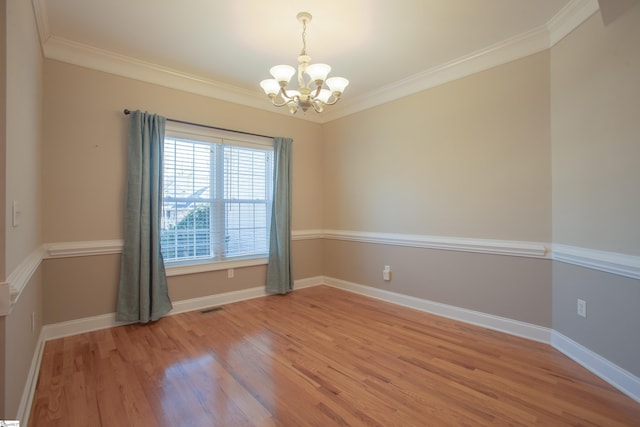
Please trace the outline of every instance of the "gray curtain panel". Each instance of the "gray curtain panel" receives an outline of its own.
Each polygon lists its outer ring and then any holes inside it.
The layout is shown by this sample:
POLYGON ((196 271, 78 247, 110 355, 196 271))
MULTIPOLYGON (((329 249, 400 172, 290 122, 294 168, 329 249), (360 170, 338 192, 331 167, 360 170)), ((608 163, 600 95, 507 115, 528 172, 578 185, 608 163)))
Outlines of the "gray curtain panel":
POLYGON ((160 244, 160 225, 162 204, 163 152, 166 117, 135 111, 130 114, 128 153, 128 170, 126 194, 124 249, 121 260, 121 267, 116 319, 120 321, 145 323, 157 320, 173 308, 168 294, 167 282, 160 244))
POLYGON ((291 271, 290 249, 291 243, 291 161, 292 139, 277 137, 274 142, 273 195, 270 234, 269 260, 267 270, 266 289, 267 293, 285 294, 294 289, 291 271))

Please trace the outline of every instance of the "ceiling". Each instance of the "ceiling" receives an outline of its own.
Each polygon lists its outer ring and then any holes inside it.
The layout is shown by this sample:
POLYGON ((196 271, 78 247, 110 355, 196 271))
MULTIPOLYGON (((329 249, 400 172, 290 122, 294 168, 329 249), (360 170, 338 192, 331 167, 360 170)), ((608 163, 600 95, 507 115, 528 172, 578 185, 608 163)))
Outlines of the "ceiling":
POLYGON ((269 76, 270 66, 283 63, 295 66, 301 47, 301 25, 296 19, 297 12, 308 11, 314 16, 307 30, 307 50, 313 61, 332 65, 331 76, 347 77, 350 82, 341 101, 321 115, 309 111, 302 119, 324 122, 484 69, 545 49, 597 10, 596 0, 203 0, 32 0, 44 53, 46 57, 269 110, 274 110, 257 83, 269 76))

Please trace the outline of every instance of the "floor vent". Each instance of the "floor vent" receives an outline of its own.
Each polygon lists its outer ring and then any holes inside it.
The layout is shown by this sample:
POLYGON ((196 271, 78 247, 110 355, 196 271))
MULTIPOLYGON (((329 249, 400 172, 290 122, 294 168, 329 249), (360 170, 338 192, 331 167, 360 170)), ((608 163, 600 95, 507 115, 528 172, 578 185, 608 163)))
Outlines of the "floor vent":
POLYGON ((223 310, 223 307, 215 307, 206 309, 200 311, 202 315, 203 314, 206 314, 223 310))

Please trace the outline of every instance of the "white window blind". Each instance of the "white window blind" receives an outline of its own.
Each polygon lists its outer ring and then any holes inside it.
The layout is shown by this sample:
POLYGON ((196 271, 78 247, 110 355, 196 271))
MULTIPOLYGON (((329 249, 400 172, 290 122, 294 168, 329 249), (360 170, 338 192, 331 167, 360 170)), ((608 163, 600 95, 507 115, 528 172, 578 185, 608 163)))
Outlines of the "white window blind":
POLYGON ((244 140, 225 138, 226 132, 197 133, 192 129, 171 130, 168 126, 164 144, 164 180, 161 231, 161 244, 164 261, 173 262, 205 261, 218 262, 238 259, 264 257, 268 254, 272 185, 272 162, 273 150, 270 141, 265 138, 259 141, 251 137, 244 140))

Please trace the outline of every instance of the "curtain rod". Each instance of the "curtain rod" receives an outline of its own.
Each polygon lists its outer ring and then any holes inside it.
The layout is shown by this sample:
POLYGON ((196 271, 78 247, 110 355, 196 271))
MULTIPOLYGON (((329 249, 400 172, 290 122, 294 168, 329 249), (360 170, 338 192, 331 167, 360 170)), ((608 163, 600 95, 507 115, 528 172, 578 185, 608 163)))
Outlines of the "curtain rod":
MULTIPOLYGON (((275 137, 271 136, 265 135, 248 132, 241 131, 208 125, 179 120, 170 118, 166 118, 166 120, 177 123, 195 126, 212 129, 225 131, 237 133, 254 136, 268 138, 272 139, 275 137)), ((128 109, 124 109, 124 114, 128 115, 132 112, 128 109)))

